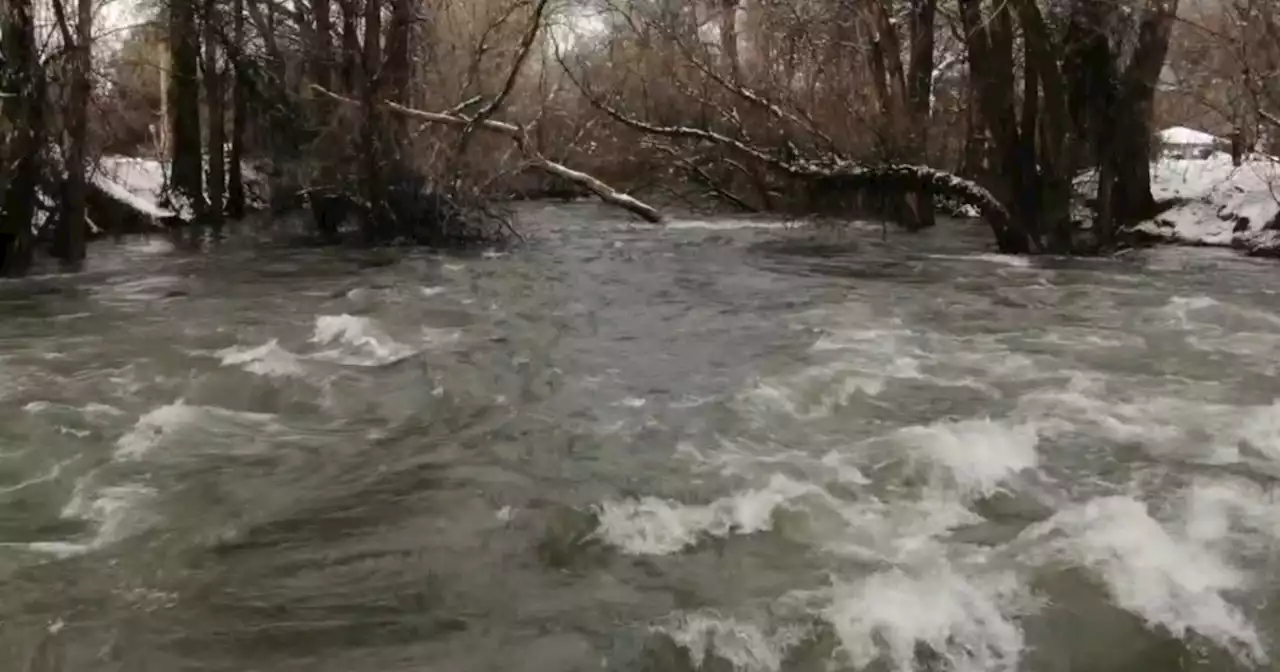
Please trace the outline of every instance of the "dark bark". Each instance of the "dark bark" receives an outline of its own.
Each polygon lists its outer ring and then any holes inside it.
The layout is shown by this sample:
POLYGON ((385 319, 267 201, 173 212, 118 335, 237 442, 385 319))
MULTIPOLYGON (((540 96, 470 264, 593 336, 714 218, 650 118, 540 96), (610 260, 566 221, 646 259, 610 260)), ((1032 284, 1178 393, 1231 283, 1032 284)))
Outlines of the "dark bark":
MULTIPOLYGON (((242 51, 245 43, 245 22, 243 0, 232 0, 232 44, 229 50, 231 70, 233 74, 231 143, 227 195, 227 214, 234 219, 242 218, 246 211, 246 196, 242 169, 245 153, 245 143, 248 118, 248 99, 250 83, 242 51)), ((316 4, 327 4, 322 1, 316 4)))
MULTIPOLYGON (((937 0, 912 0, 911 47, 908 78, 908 103, 912 116, 912 154, 914 159, 923 163, 929 161, 928 133, 933 83, 935 36, 935 20, 937 0)), ((914 196, 915 215, 914 222, 920 229, 935 226, 935 212, 933 200, 928 194, 921 193, 914 196)))
POLYGON ((382 29, 381 0, 365 0, 363 55, 360 76, 361 101, 363 108, 363 116, 361 145, 362 177, 363 194, 368 206, 364 223, 364 234, 367 242, 373 243, 378 240, 387 224, 386 197, 382 165, 380 113, 382 71, 381 37, 382 29))
MULTIPOLYGON (((926 158, 924 135, 928 110, 932 70, 933 26, 933 0, 912 0, 922 6, 913 6, 910 61, 912 70, 905 74, 901 54, 901 40, 884 0, 870 0, 865 5, 865 22, 873 37, 869 54, 873 83, 885 122, 885 155, 892 160, 924 163, 926 158), (918 90, 921 75, 924 79, 923 95, 918 90), (923 23, 916 25, 918 19, 928 23, 927 32, 923 23), (922 53, 927 46, 928 56, 922 53)), ((927 193, 895 194, 886 202, 895 219, 910 231, 933 225, 932 199, 927 193)))
POLYGON ((383 73, 387 95, 391 99, 404 104, 409 103, 409 90, 411 78, 410 61, 410 39, 413 17, 413 0, 391 0, 391 20, 388 30, 386 45, 386 59, 383 69, 383 73))
POLYGON ((207 222, 214 227, 215 232, 220 230, 223 222, 225 185, 225 121, 221 72, 220 68, 218 42, 220 33, 217 0, 205 0, 204 13, 204 72, 205 98, 208 111, 207 132, 207 155, 208 159, 207 188, 209 207, 206 213, 207 222))
POLYGON ((176 193, 189 199, 197 214, 201 214, 204 206, 201 132, 198 76, 200 55, 199 37, 195 2, 170 2, 169 7, 170 17, 169 38, 171 68, 170 73, 171 81, 168 89, 172 150, 171 186, 176 193))
MULTIPOLYGON (((1037 149, 1040 110, 1039 69, 1029 40, 1024 40, 1024 59, 1022 110, 1019 121, 1021 129, 1018 135, 1017 160, 1017 173, 1021 178, 1021 184, 1016 198, 1018 202, 1017 210, 1027 217, 1038 216, 1040 209, 1041 171, 1037 149)), ((1069 239, 1065 240, 1061 237, 1062 231, 1053 231, 1055 248, 1063 249, 1070 244, 1069 239)))
POLYGON ((738 82, 740 78, 739 38, 737 28, 737 12, 740 0, 720 0, 721 21, 720 30, 721 50, 727 75, 731 81, 738 82))
POLYGON ((314 25, 314 50, 311 67, 314 79, 321 86, 329 89, 332 85, 332 68, 333 64, 332 41, 333 26, 332 21, 332 8, 330 0, 313 0, 311 4, 312 18, 314 25))
POLYGON ((54 253, 66 264, 76 266, 85 259, 87 230, 86 209, 87 187, 86 179, 88 108, 91 72, 92 0, 78 0, 76 35, 73 43, 70 92, 67 111, 67 132, 66 179, 64 197, 55 237, 54 253))
POLYGON ((9 0, 0 19, 3 23, 1 37, 4 45, 3 90, 14 94, 3 99, 3 115, 13 127, 4 156, 6 165, 0 168, 0 175, 4 176, 3 212, 0 216, 0 276, 16 277, 26 273, 32 262, 34 237, 32 231, 39 178, 41 147, 43 143, 44 127, 41 104, 44 99, 44 79, 36 51, 35 34, 31 0, 9 0))
POLYGON ((1006 3, 1002 3, 995 16, 989 20, 982 15, 981 0, 961 0, 961 15, 969 56, 971 85, 975 87, 982 121, 991 141, 989 161, 992 169, 991 181, 999 198, 1010 205, 1011 216, 1034 238, 1038 239, 1036 213, 1024 211, 1022 195, 1026 185, 1026 178, 1021 169, 1020 133, 1016 114, 1012 55, 1011 20, 1006 3))
POLYGON ((361 54, 361 46, 358 31, 358 27, 360 12, 360 0, 339 0, 342 26, 342 35, 341 74, 345 92, 353 94, 357 93, 361 54))
POLYGON ((1140 26, 1137 45, 1131 63, 1122 75, 1117 107, 1114 116, 1119 132, 1115 147, 1115 190, 1113 194, 1113 213, 1119 224, 1128 225, 1149 218, 1156 213, 1156 205, 1150 189, 1151 125, 1156 85, 1167 54, 1172 29, 1178 6, 1178 0, 1150 0, 1140 26))

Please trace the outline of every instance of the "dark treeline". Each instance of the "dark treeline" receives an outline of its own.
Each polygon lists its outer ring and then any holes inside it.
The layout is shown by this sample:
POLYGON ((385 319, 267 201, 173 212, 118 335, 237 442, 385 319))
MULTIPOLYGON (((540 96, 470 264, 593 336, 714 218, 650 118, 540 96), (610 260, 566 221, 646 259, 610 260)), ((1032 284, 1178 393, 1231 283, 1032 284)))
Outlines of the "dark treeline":
POLYGON ((225 220, 246 216, 249 166, 269 183, 273 208, 308 207, 320 238, 449 245, 502 238, 506 220, 488 206, 505 197, 556 193, 594 195, 650 221, 661 221, 659 210, 627 194, 663 195, 743 210, 877 214, 912 230, 934 226, 937 201, 964 202, 981 212, 1002 252, 1087 253, 1114 248, 1128 227, 1157 213, 1149 176, 1153 124, 1181 104, 1179 115, 1257 137, 1280 130, 1280 11, 1264 0, 1232 0, 1205 8, 1186 0, 581 0, 204 0, 149 7, 116 48, 108 48, 92 23, 97 8, 87 0, 4 0, 0 29, 0 158, 0 274, 20 275, 41 247, 73 267, 85 259, 96 156, 109 153, 152 158, 166 166, 164 206, 217 233, 225 220), (1072 216, 1073 179, 1086 169, 1100 176, 1087 237, 1072 216))

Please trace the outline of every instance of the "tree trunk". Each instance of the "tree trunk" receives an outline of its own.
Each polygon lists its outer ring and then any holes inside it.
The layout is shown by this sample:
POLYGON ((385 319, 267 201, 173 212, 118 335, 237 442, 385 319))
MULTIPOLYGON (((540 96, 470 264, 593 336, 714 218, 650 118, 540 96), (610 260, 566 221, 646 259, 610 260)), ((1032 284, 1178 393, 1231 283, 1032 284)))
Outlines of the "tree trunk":
POLYGON ((7 165, 0 168, 0 172, 12 166, 3 195, 3 212, 0 218, 0 276, 15 277, 26 273, 32 262, 34 237, 32 230, 39 178, 40 149, 43 142, 44 126, 41 105, 44 99, 43 75, 37 53, 31 0, 9 0, 5 7, 1 37, 4 45, 5 62, 0 62, 5 71, 4 90, 14 94, 3 99, 4 116, 13 126, 5 157, 7 165))
POLYGON ((385 90, 389 98, 403 104, 409 104, 409 90, 411 78, 410 63, 410 36, 413 18, 413 0, 391 0, 391 22, 388 29, 383 77, 386 83, 385 90))
MULTIPOLYGON (((248 91, 249 83, 244 63, 245 27, 243 0, 232 0, 232 27, 233 52, 230 61, 233 74, 232 93, 232 104, 233 108, 229 170, 227 214, 234 219, 242 218, 246 211, 246 198, 242 167, 243 167, 248 110, 248 91)), ((316 5, 327 5, 327 2, 317 2, 316 5)))
POLYGON ((363 58, 361 73, 361 101, 363 106, 362 151, 362 177, 364 195, 368 206, 366 213, 364 234, 367 242, 371 243, 383 238, 384 228, 389 222, 385 210, 386 202, 382 171, 382 159, 380 149, 380 125, 379 116, 381 81, 381 35, 382 31, 381 0, 365 0, 363 58))
POLYGON ((1167 54, 1172 29, 1179 4, 1178 0, 1150 0, 1139 30, 1138 42, 1131 63, 1122 76, 1115 117, 1119 129, 1114 160, 1116 182, 1113 197, 1113 214, 1120 225, 1129 225, 1155 215, 1155 203, 1150 186, 1151 126, 1156 85, 1167 54))
POLYGON ((332 47, 332 34, 333 30, 331 0, 313 0, 311 4, 315 35, 313 48, 312 69, 314 79, 321 86, 327 89, 332 85, 331 76, 333 60, 332 47))
POLYGON ((68 149, 65 168, 67 174, 62 212, 56 234, 55 253, 66 265, 77 266, 85 259, 87 230, 86 213, 87 186, 86 181, 88 103, 90 94, 92 21, 93 0, 77 0, 77 25, 67 117, 68 149))
MULTIPOLYGON (((358 21, 360 14, 360 0, 340 0, 342 28, 342 41, 341 74, 345 92, 349 94, 358 94, 358 74, 361 56, 361 47, 358 32, 358 21)), ((378 0, 369 0, 376 3, 378 0)))
POLYGON ((961 0, 960 10, 969 57, 971 86, 975 88, 980 115, 991 141, 989 160, 992 170, 991 180, 999 199, 1008 204, 1011 216, 1029 235, 1039 241, 1034 214, 1025 211, 1021 200, 1025 182, 1021 171, 1020 138, 1015 108, 1011 24, 1006 3, 1002 3, 995 16, 988 20, 981 12, 981 0, 961 0))
MULTIPOLYGON (((911 47, 908 78, 908 106, 911 112, 911 147, 913 159, 922 163, 928 163, 928 134, 933 86, 936 0, 912 0, 911 47)), ((919 228, 927 228, 936 225, 935 212, 932 195, 918 191, 913 197, 914 212, 913 223, 919 228)))
MULTIPOLYGON (((1016 196, 1019 204, 1017 209, 1026 218, 1038 218, 1040 214, 1041 167, 1037 155, 1037 145, 1040 113, 1039 72, 1033 53, 1030 40, 1024 39, 1022 112, 1019 121, 1021 129, 1018 134, 1017 164, 1016 173, 1022 178, 1019 192, 1016 196)), ((1061 252, 1069 248, 1070 242, 1069 237, 1064 240, 1061 236, 1064 232, 1054 230, 1051 234, 1055 250, 1061 252)))
POLYGON ((169 7, 170 18, 169 37, 171 69, 170 98, 169 105, 172 145, 172 162, 171 175, 172 187, 177 194, 188 199, 196 215, 202 214, 204 205, 198 70, 200 53, 198 28, 196 18, 196 5, 192 2, 170 2, 169 7))
POLYGON ((720 29, 721 53, 729 80, 736 83, 740 80, 739 39, 737 28, 737 14, 740 0, 720 0, 721 22, 720 29))
POLYGON ((209 199, 209 207, 206 214, 209 223, 216 233, 220 232, 223 224, 225 181, 225 117, 223 107, 222 79, 220 69, 218 43, 220 30, 216 0, 206 0, 204 11, 204 76, 206 104, 208 109, 207 142, 208 169, 207 174, 207 191, 209 199))

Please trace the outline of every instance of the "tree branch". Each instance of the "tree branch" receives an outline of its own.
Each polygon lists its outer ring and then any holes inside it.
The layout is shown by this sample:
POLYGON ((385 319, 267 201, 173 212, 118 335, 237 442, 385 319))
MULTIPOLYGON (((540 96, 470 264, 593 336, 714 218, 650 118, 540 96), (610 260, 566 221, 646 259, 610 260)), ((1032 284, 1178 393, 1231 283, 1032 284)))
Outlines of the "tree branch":
POLYGON ((714 131, 683 126, 660 126, 628 116, 598 98, 574 75, 557 48, 556 57, 566 75, 579 89, 592 106, 624 126, 646 134, 702 141, 730 148, 793 177, 824 181, 837 188, 860 189, 874 188, 947 194, 977 208, 990 225, 1002 251, 1013 252, 1040 251, 1040 243, 1012 218, 1007 208, 988 190, 977 183, 948 172, 922 165, 906 164, 867 164, 834 155, 814 160, 786 161, 758 148, 714 131))
MULTIPOLYGON (((384 106, 397 113, 426 122, 463 128, 472 127, 507 136, 513 141, 532 166, 577 184, 592 192, 603 201, 624 209, 651 223, 662 223, 662 216, 655 208, 627 194, 617 191, 602 181, 586 173, 575 170, 545 157, 534 148, 527 138, 523 128, 515 124, 489 119, 481 121, 452 114, 425 111, 412 108, 390 101, 383 101, 384 106)), ((311 88, 317 92, 342 103, 359 106, 360 102, 313 84, 311 88)))

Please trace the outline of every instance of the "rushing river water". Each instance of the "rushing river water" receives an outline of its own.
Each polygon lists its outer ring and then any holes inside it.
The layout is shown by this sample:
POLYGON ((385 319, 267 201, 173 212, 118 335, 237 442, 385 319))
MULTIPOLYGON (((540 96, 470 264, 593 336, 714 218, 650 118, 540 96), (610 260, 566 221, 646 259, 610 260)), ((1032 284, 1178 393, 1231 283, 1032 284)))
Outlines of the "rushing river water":
POLYGON ((523 210, 529 244, 502 255, 385 257, 336 251, 226 248, 197 255, 154 241, 99 246, 90 273, 0 283, 0 669, 21 672, 765 671, 910 670, 1090 672, 1269 669, 1280 652, 1280 268, 1219 251, 1162 249, 1115 260, 1028 260, 985 253, 982 227, 961 224, 915 237, 864 227, 836 243, 807 244, 805 234, 740 221, 678 222, 666 231, 634 227, 587 205, 523 210))

